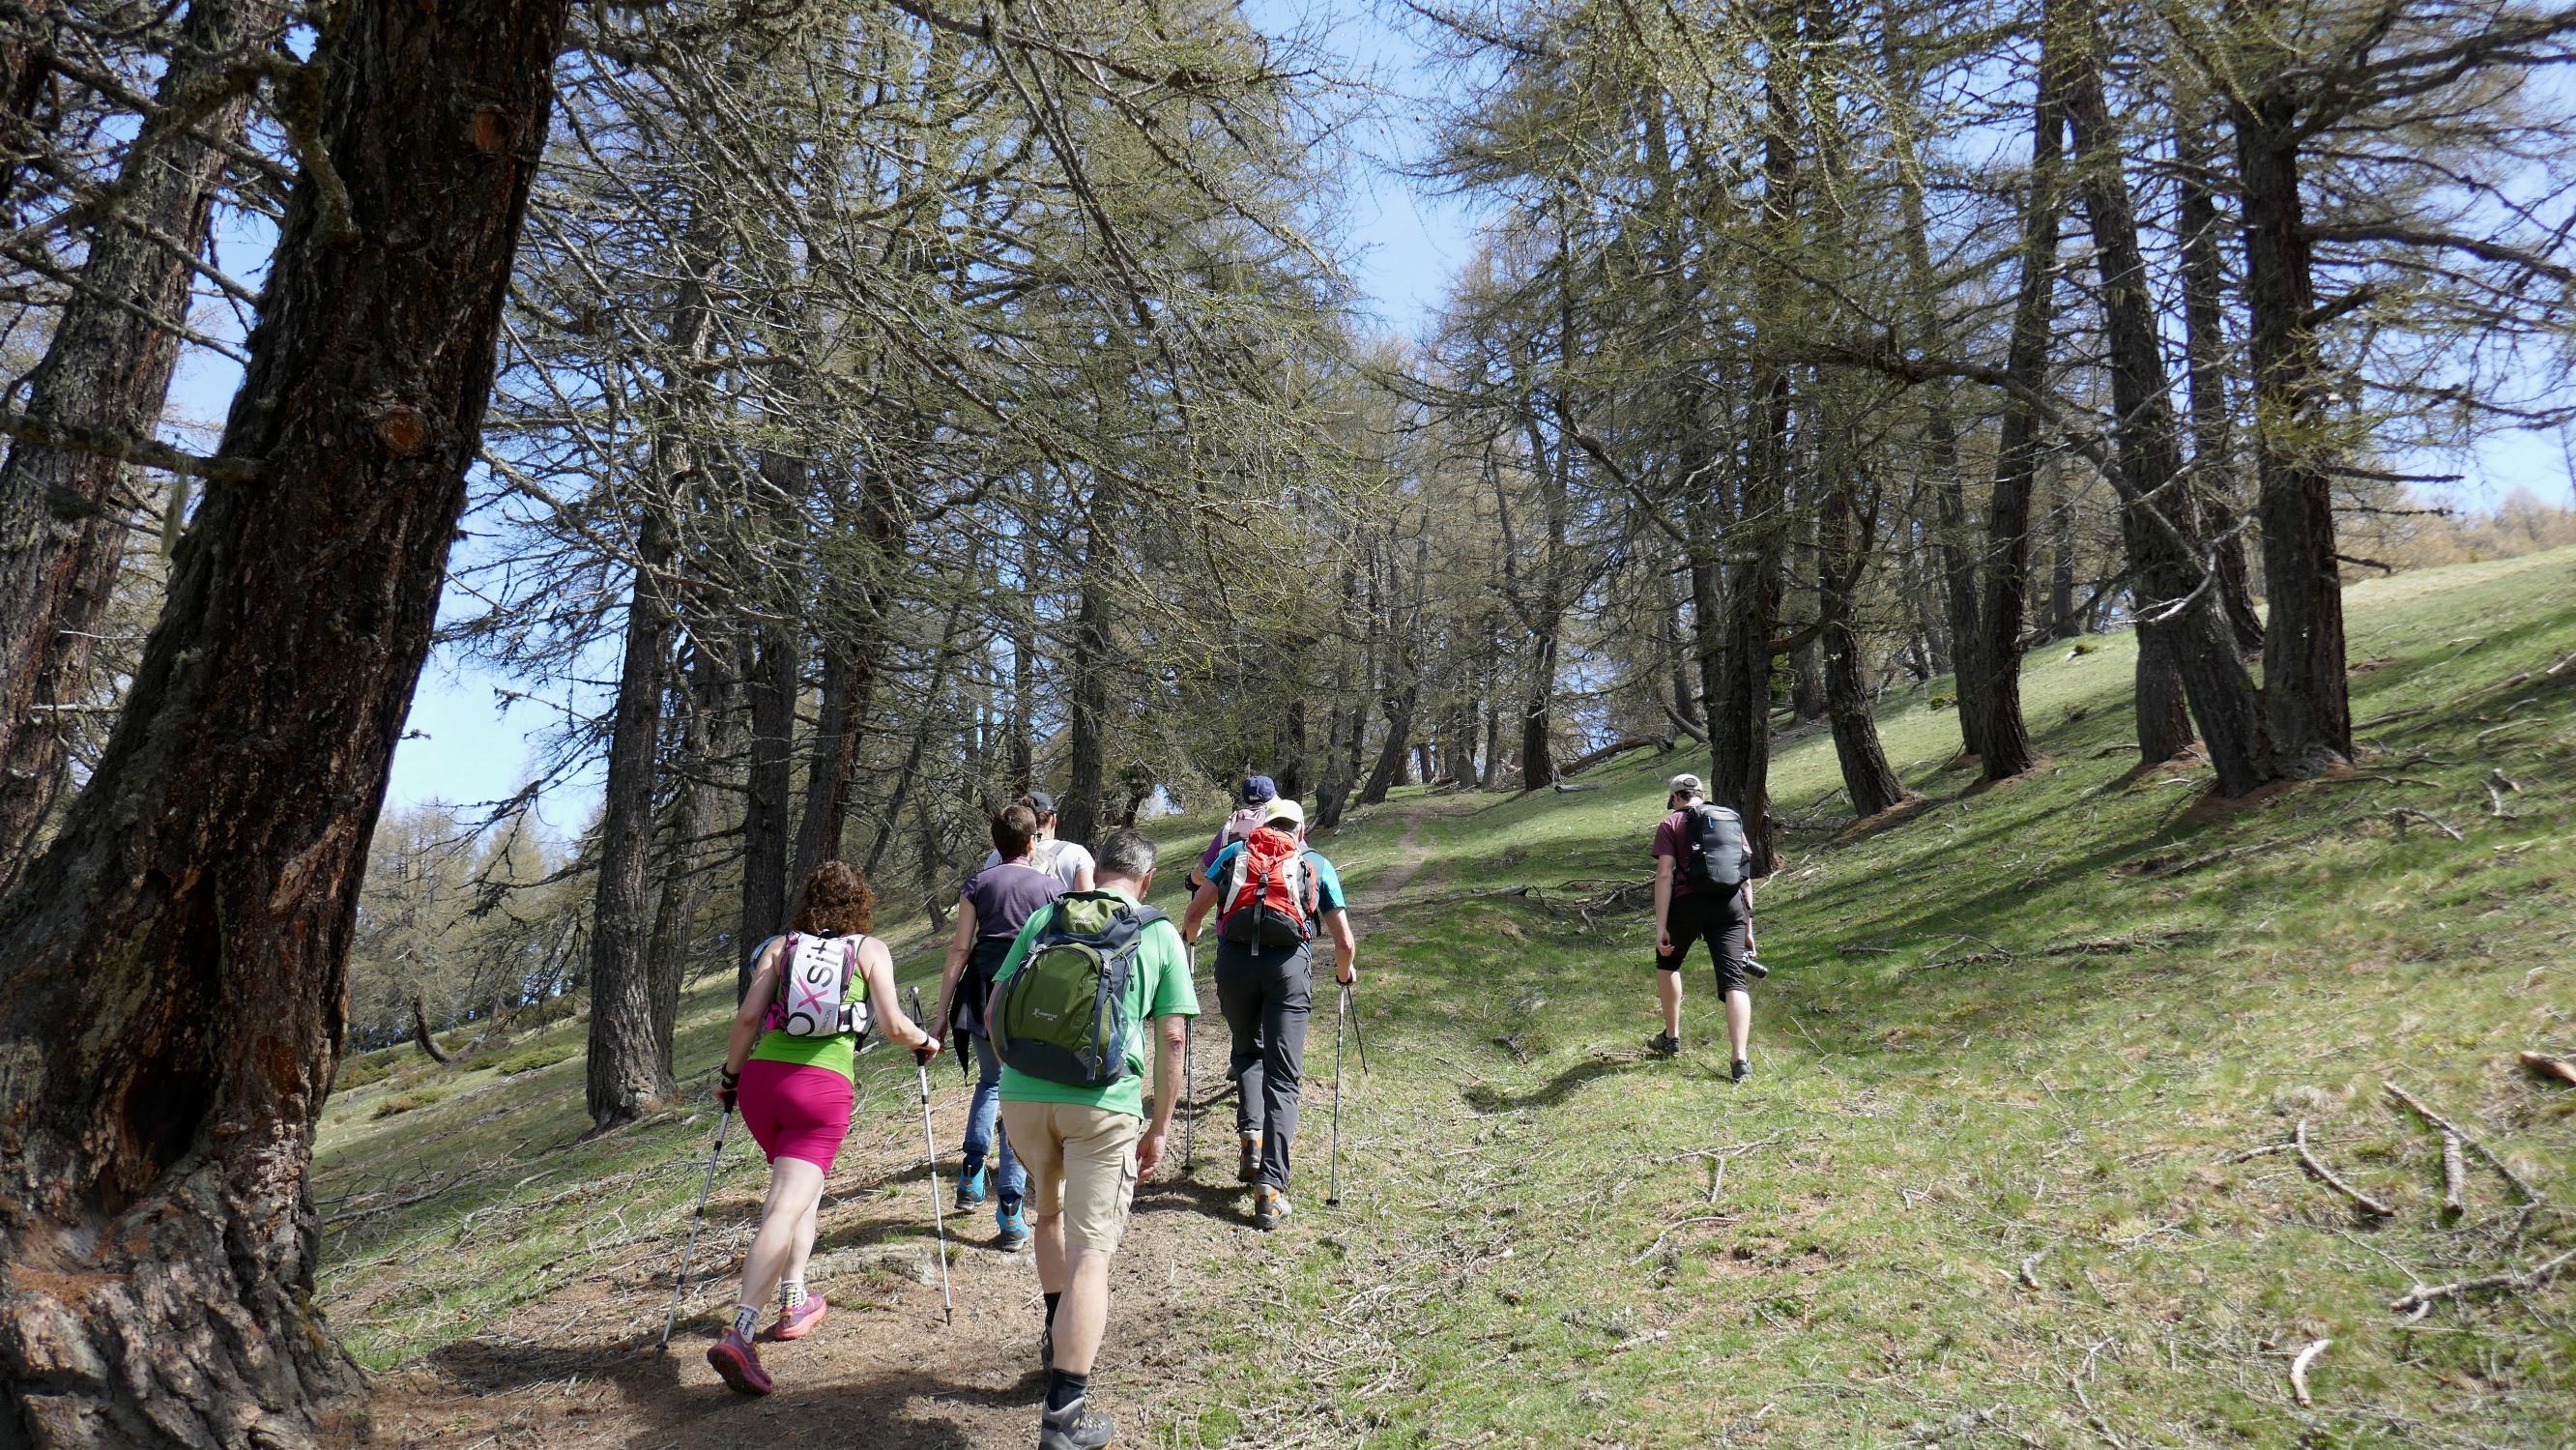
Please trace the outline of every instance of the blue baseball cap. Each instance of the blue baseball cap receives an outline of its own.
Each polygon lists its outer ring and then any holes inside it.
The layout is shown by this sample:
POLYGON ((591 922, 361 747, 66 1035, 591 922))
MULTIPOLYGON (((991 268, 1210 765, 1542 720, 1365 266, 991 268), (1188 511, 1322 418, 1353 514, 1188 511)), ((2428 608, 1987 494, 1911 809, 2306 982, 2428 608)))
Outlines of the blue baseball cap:
POLYGON ((1276 799, 1280 793, 1273 779, 1265 775, 1252 775, 1244 780, 1238 792, 1240 801, 1246 805, 1256 805, 1276 799))

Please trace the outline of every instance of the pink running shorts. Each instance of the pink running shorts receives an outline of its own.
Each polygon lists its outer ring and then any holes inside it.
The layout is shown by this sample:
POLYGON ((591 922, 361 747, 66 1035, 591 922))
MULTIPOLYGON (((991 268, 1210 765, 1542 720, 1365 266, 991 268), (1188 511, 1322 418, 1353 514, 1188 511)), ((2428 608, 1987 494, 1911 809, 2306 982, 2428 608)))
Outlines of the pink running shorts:
POLYGON ((738 1105, 747 1126, 765 1155, 773 1163, 781 1156, 805 1160, 829 1173, 848 1129, 854 1103, 853 1081, 831 1068, 756 1059, 745 1062, 738 1091, 738 1105))

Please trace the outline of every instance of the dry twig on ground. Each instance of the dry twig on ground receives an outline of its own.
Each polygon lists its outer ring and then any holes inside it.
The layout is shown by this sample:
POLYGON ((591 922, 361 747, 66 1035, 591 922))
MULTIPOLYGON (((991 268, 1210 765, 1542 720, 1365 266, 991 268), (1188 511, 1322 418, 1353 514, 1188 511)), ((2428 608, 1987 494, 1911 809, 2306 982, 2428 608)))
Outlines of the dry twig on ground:
POLYGON ((2457 1136, 2465 1146, 2486 1161, 2529 1202, 2542 1202, 2543 1196, 2481 1141, 2456 1124, 2436 1112, 2408 1091, 2393 1082, 2383 1082, 2384 1090, 2438 1131, 2457 1136))
POLYGON ((2332 1339, 2321 1339, 2304 1346, 2294 1358, 2288 1375, 2297 1404, 2303 1408, 2312 1407, 2313 1403, 2307 1379, 2307 1371, 2332 1343, 2332 1339))
POLYGON ((2306 1134, 2307 1122, 2302 1118, 2296 1126, 2293 1143, 2300 1160, 2310 1173, 2332 1189, 2348 1198, 2365 1212, 2376 1217, 2394 1217, 2395 1209, 2346 1182, 2323 1163, 2308 1147, 2306 1134))

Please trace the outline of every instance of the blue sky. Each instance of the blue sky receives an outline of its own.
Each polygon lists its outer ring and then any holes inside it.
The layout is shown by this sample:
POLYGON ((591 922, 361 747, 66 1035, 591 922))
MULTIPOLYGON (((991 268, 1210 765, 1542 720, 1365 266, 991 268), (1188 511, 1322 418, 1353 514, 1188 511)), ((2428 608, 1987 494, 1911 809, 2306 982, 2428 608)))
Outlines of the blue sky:
MULTIPOLYGON (((1420 153, 1427 101, 1441 83, 1413 38, 1386 18, 1395 8, 1372 0, 1245 0, 1244 12, 1268 33, 1302 35, 1333 58, 1336 70, 1373 82, 1383 92, 1375 123, 1354 131, 1351 152, 1336 169, 1345 189, 1336 199, 1347 248, 1344 259, 1369 314, 1390 333, 1410 333, 1437 309, 1469 250, 1472 219, 1460 203, 1420 193, 1394 169, 1420 153)), ((435 800, 462 803, 499 799, 515 791, 532 771, 527 736, 551 715, 527 704, 504 710, 496 687, 509 683, 459 665, 442 650, 424 670, 388 787, 389 809, 435 800)), ((2574 502, 2568 459, 2553 435, 2509 434, 2486 441, 2469 464, 2465 501, 2491 502, 2518 485, 2556 502, 2574 502)), ((173 394, 177 419, 206 427, 172 430, 200 449, 211 444, 238 375, 230 363, 198 354, 185 367, 173 394)), ((541 813, 550 826, 565 833, 580 829, 594 805, 596 781, 576 780, 553 792, 541 813)), ((256 275, 243 261, 265 250, 265 237, 245 236, 226 242, 235 275, 256 275)))

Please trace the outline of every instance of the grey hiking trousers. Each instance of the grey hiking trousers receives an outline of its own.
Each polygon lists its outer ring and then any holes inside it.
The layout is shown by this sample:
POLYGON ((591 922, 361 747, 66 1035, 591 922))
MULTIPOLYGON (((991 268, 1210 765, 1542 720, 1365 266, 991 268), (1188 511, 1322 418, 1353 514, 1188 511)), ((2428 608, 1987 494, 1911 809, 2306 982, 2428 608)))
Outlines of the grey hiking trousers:
POLYGON ((1238 1082, 1238 1131, 1262 1137, 1258 1183, 1285 1189, 1291 1172, 1291 1142, 1296 1126, 1302 1084, 1301 1061, 1310 1018, 1311 958, 1308 946, 1253 948, 1220 939, 1215 956, 1215 980, 1220 1006, 1232 1034, 1230 1073, 1238 1082))

